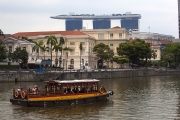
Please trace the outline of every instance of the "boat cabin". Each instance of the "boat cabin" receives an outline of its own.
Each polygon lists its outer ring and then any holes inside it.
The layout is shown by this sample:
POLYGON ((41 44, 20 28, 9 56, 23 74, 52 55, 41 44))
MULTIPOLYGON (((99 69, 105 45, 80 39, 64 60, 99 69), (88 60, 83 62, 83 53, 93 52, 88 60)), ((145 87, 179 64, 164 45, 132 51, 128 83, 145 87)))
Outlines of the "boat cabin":
POLYGON ((98 84, 99 80, 93 79, 84 79, 82 80, 77 80, 65 81, 55 80, 45 81, 46 85, 45 86, 45 91, 46 93, 55 94, 68 94, 83 93, 94 92, 98 92, 98 84))

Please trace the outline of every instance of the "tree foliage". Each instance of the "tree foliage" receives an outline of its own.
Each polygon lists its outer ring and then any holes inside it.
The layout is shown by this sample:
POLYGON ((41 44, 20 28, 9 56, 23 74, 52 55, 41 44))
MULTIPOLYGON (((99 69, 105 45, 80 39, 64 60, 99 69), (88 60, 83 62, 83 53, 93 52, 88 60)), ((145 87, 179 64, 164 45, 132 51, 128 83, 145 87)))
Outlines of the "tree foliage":
POLYGON ((128 60, 130 59, 121 57, 115 56, 113 58, 114 63, 115 61, 116 63, 121 65, 121 67, 124 63, 128 63, 130 61, 128 60))
POLYGON ((19 62, 19 60, 22 60, 22 64, 26 64, 28 61, 28 52, 26 50, 22 49, 19 47, 15 48, 17 49, 12 53, 12 59, 16 61, 17 62, 19 62))
POLYGON ((62 50, 64 50, 66 54, 66 71, 67 69, 67 65, 68 59, 68 55, 70 51, 74 51, 71 49, 72 48, 66 47, 62 50))
POLYGON ((165 48, 164 49, 163 53, 162 54, 162 61, 163 61, 167 64, 174 64, 177 68, 179 66, 180 60, 180 43, 170 43, 172 44, 167 44, 165 48))
POLYGON ((65 39, 62 37, 60 37, 60 50, 61 54, 60 59, 60 68, 62 65, 62 58, 63 46, 65 43, 65 39))
POLYGON ((35 50, 37 54, 38 52, 38 60, 39 58, 39 50, 41 49, 42 51, 43 47, 42 49, 43 45, 42 47, 43 43, 43 41, 41 40, 37 42, 34 41, 33 43, 35 43, 35 47, 34 45, 32 49, 34 52, 35 50))
MULTIPOLYGON (((2 43, 1 38, 0 40, 0 60, 1 62, 7 58, 8 56, 7 52, 8 52, 6 48, 2 43)), ((5 36, 2 30, 0 28, 0 36, 4 36, 2 37, 5 38, 5 36)))
POLYGON ((49 47, 48 47, 45 45, 43 45, 42 48, 41 48, 44 53, 44 61, 45 59, 45 52, 48 51, 49 51, 49 47))
POLYGON ((96 45, 95 45, 93 49, 94 55, 95 53, 97 57, 100 61, 101 59, 103 63, 104 61, 107 62, 108 65, 110 61, 113 60, 114 53, 110 48, 109 46, 104 44, 105 43, 100 43, 96 45))
POLYGON ((54 45, 52 49, 55 50, 56 54, 56 62, 55 60, 56 68, 58 63, 57 60, 58 51, 61 51, 62 47, 61 48, 60 40, 59 43, 54 45))
POLYGON ((2 35, 4 40, 5 36, 2 30, 0 28, 0 45, 2 45, 1 37, 2 35))
POLYGON ((50 50, 51 54, 51 61, 52 59, 52 49, 53 45, 57 44, 57 38, 53 35, 49 35, 51 36, 45 36, 46 40, 47 38, 47 43, 45 44, 49 45, 50 43, 50 48, 51 52, 50 50))
POLYGON ((0 62, 1 62, 7 58, 7 52, 8 52, 5 46, 1 44, 0 45, 0 62))
POLYGON ((151 47, 150 43, 146 43, 145 41, 138 39, 135 40, 131 42, 128 42, 119 44, 119 47, 117 47, 117 52, 119 56, 124 56, 124 55, 128 57, 130 61, 131 62, 137 64, 140 62, 138 61, 145 59, 146 61, 146 66, 147 64, 147 59, 150 59, 154 57, 155 56, 155 52, 151 49, 151 47))

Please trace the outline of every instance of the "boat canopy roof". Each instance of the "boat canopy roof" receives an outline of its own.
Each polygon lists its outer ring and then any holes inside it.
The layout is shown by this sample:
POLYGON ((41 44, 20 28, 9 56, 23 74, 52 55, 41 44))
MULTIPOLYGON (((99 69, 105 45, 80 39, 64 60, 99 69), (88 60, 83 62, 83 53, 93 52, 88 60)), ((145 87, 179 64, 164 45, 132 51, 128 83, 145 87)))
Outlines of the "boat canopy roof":
POLYGON ((45 81, 45 83, 56 83, 60 84, 71 83, 84 83, 95 82, 99 82, 99 80, 95 79, 82 79, 80 80, 62 80, 64 81, 59 80, 55 80, 45 81))

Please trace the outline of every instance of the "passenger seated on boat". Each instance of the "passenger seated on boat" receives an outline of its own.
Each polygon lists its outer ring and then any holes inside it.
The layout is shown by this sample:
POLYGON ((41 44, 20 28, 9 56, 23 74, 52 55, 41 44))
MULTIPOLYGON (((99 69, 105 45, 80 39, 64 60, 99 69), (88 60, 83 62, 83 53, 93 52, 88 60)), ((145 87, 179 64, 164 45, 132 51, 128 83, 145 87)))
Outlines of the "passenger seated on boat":
POLYGON ((35 94, 36 93, 38 92, 38 87, 39 86, 35 85, 32 90, 35 94))
POLYGON ((79 92, 77 87, 75 88, 74 89, 74 93, 78 93, 79 92))
POLYGON ((86 89, 87 94, 89 91, 90 93, 90 88, 88 86, 86 89))
POLYGON ((83 86, 80 91, 80 93, 84 93, 85 92, 85 88, 83 86))
POLYGON ((17 88, 19 95, 21 93, 21 89, 19 85, 18 90, 17 88))
POLYGON ((70 90, 72 91, 70 93, 74 94, 75 92, 74 93, 74 88, 70 90))
POLYGON ((71 91, 69 87, 67 89, 67 93, 70 93, 71 91))
POLYGON ((67 94, 67 89, 65 88, 63 92, 65 93, 63 94, 67 94))

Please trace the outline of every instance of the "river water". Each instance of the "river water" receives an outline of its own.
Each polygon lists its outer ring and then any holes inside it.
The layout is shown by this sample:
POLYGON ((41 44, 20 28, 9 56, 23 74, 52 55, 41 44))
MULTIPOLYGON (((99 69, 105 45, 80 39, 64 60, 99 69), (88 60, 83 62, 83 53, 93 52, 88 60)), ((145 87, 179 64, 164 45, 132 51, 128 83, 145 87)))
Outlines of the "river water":
POLYGON ((7 83, 0 83, 0 120, 69 120, 73 119, 76 120, 120 120, 179 120, 180 118, 180 76, 158 76, 154 77, 143 77, 129 78, 107 79, 101 80, 101 84, 105 86, 108 90, 113 90, 115 94, 109 98, 114 102, 108 102, 97 104, 82 105, 78 106, 63 108, 34 108, 24 107, 13 105, 8 101, 12 96, 13 88, 20 86, 24 88, 28 88, 34 86, 32 85, 37 84, 39 88, 43 88, 44 84, 43 82, 23 82, 13 83, 15 82, 7 83))

